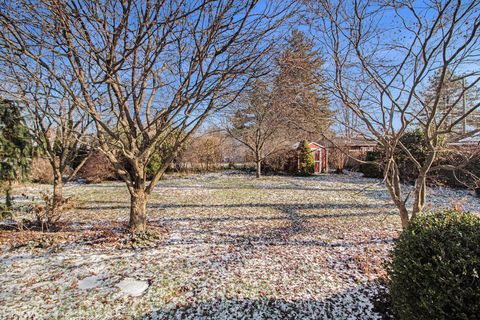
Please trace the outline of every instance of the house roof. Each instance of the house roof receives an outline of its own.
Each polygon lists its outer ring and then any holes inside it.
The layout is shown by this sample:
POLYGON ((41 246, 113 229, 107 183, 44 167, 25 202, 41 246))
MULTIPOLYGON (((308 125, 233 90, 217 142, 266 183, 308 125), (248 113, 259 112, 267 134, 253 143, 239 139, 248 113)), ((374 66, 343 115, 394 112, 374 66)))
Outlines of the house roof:
POLYGON ((362 147, 373 147, 377 145, 377 142, 372 140, 368 140, 362 137, 335 137, 331 138, 325 138, 325 141, 327 141, 329 145, 336 146, 346 146, 355 147, 353 146, 362 147))
POLYGON ((458 140, 457 142, 453 142, 449 144, 451 145, 480 145, 480 132, 468 137, 458 140))

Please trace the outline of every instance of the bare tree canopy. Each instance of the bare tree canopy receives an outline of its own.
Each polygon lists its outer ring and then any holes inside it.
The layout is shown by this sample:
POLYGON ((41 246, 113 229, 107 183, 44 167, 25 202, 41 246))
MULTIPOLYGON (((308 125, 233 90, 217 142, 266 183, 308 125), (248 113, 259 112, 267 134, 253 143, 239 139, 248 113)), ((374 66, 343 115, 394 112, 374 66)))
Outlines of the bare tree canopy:
POLYGON ((17 57, 19 63, 44 70, 68 93, 72 101, 91 116, 96 126, 101 150, 109 157, 128 187, 131 197, 130 227, 132 231, 144 231, 146 224, 146 204, 147 198, 175 155, 175 151, 202 123, 209 114, 230 104, 252 79, 264 72, 264 61, 275 39, 274 32, 286 14, 287 8, 254 0, 240 2, 231 0, 221 1, 143 0, 107 1, 36 1, 22 0, 17 2, 3 1, 0 10, 0 50, 17 57), (146 180, 146 167, 156 148, 172 136, 176 139, 171 154, 163 156, 164 162, 148 184, 146 180))
MULTIPOLYGON (((435 121, 442 121, 442 129, 446 129, 449 131, 446 138, 450 141, 454 141, 476 132, 480 127, 480 110, 476 109, 469 116, 462 117, 472 106, 480 101, 480 87, 474 86, 467 90, 464 89, 468 85, 464 76, 456 76, 448 67, 444 74, 441 69, 437 71, 430 78, 422 97, 426 108, 433 108, 435 105, 438 110, 435 121), (449 130, 448 127, 454 122, 457 122, 449 130), (443 76, 444 84, 440 85, 443 76), (442 88, 437 94, 438 87, 442 88), (462 121, 455 121, 460 118, 462 121), (439 97, 436 103, 437 95, 439 97)), ((422 112, 419 117, 423 121, 427 120, 426 115, 422 112)))
POLYGON ((236 109, 226 126, 227 133, 234 139, 247 147, 254 157, 256 166, 256 177, 260 179, 262 162, 270 156, 285 147, 285 142, 288 141, 283 135, 285 128, 285 115, 279 111, 281 110, 273 105, 272 90, 267 82, 259 80, 255 82, 251 89, 243 96, 239 100, 240 107, 236 109))
POLYGON ((53 175, 53 194, 51 198, 51 207, 45 221, 38 221, 43 225, 47 226, 56 222, 60 217, 60 207, 63 201, 63 183, 72 179, 87 159, 87 156, 72 168, 71 164, 77 159, 82 146, 85 147, 85 139, 90 122, 87 114, 81 109, 52 77, 39 67, 34 69, 30 66, 21 62, 14 54, 0 56, 0 73, 3 81, 0 85, 2 94, 22 104, 29 134, 35 142, 37 156, 45 157, 51 167, 53 175))
POLYGON ((323 1, 306 1, 309 12, 306 17, 313 28, 317 43, 325 49, 332 60, 331 85, 330 92, 344 106, 352 110, 372 137, 378 141, 385 155, 386 166, 384 179, 393 201, 399 209, 403 227, 407 226, 410 219, 423 210, 426 200, 426 177, 442 146, 442 136, 450 133, 454 127, 478 110, 479 102, 475 101, 465 107, 465 111, 460 114, 456 112, 464 97, 477 86, 480 80, 479 56, 480 52, 479 30, 480 24, 480 2, 443 0, 414 2, 408 1, 323 1), (413 194, 407 194, 402 190, 395 153, 398 148, 408 154, 418 173, 413 194), (405 148, 400 139, 410 128, 418 127, 424 134, 427 153, 426 159, 421 162, 405 148), (447 104, 442 104, 443 89, 448 83, 448 71, 457 75, 456 79, 465 82, 454 99, 447 104), (439 77, 433 95, 424 95, 429 79, 435 74, 439 77), (409 209, 406 202, 413 196, 413 207, 409 209))

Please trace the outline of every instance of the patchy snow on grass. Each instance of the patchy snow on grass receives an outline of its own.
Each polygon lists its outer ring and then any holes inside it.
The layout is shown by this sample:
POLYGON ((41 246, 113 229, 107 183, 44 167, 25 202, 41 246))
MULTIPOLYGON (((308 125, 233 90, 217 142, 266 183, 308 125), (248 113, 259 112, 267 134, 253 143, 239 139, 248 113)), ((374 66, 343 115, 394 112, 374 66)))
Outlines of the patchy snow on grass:
MULTIPOLYGON (((149 202, 149 224, 158 236, 142 241, 126 236, 122 224, 127 221, 129 208, 128 194, 123 184, 114 182, 94 185, 68 185, 64 193, 77 196, 79 204, 75 210, 65 215, 63 229, 53 233, 2 231, 0 238, 0 319, 127 319, 131 318, 166 319, 380 319, 381 315, 376 313, 372 300, 381 286, 376 280, 384 275, 383 264, 400 229, 399 218, 381 182, 353 174, 306 177, 270 176, 257 180, 248 175, 231 173, 216 174, 169 178, 160 182, 149 202)), ((466 191, 435 188, 429 190, 429 202, 436 207, 449 207, 461 203, 466 210, 480 212, 480 201, 466 191)), ((28 196, 36 196, 47 187, 32 185, 21 190, 28 196)))

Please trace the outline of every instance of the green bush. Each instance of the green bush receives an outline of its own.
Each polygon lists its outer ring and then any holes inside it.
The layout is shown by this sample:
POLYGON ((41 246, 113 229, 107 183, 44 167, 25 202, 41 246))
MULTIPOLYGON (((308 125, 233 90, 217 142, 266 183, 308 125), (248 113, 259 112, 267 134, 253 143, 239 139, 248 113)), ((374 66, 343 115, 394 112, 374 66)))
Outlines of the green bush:
POLYGON ((298 173, 301 175, 309 175, 314 173, 314 167, 315 161, 313 156, 312 151, 307 140, 303 140, 300 144, 298 150, 298 173))
POLYGON ((433 184, 445 185, 454 188, 464 188, 468 186, 473 189, 478 186, 480 187, 479 181, 477 181, 476 177, 480 176, 480 153, 475 150, 456 150, 453 152, 447 153, 443 153, 437 162, 440 165, 451 168, 441 168, 436 170, 432 170, 430 179, 433 184))
POLYGON ((150 160, 147 165, 146 169, 147 177, 148 179, 152 179, 155 174, 159 171, 162 165, 162 161, 160 156, 158 153, 154 153, 150 159, 150 160))
POLYGON ((408 227, 402 232, 393 252, 393 259, 389 265, 390 289, 394 312, 399 319, 478 319, 480 312, 480 217, 474 214, 454 211, 442 211, 434 213, 424 214, 413 220, 408 227))
MULTIPOLYGON (((416 130, 405 132, 400 141, 409 152, 420 164, 424 163, 427 156, 428 150, 424 133, 421 130, 417 129, 416 130)), ((362 163, 360 166, 359 171, 363 173, 365 177, 374 178, 383 178, 383 170, 385 166, 385 157, 382 150, 373 151, 367 152, 365 160, 370 162, 368 163, 362 163)), ((414 162, 410 158, 405 150, 398 145, 394 156, 399 169, 399 175, 402 182, 414 182, 418 175, 418 170, 414 162)), ((440 139, 439 144, 443 143, 442 139, 440 139)))
POLYGON ((383 171, 380 164, 382 156, 381 152, 377 151, 368 151, 364 160, 369 162, 367 163, 362 163, 359 168, 359 171, 364 174, 363 175, 364 177, 373 178, 383 178, 383 171))
MULTIPOLYGON (((426 159, 428 150, 425 135, 421 130, 417 129, 417 130, 406 132, 400 139, 401 143, 420 164, 424 163, 426 159)), ((414 162, 410 158, 405 150, 398 146, 395 152, 395 157, 400 173, 400 180, 407 182, 413 182, 417 177, 419 172, 414 162)))

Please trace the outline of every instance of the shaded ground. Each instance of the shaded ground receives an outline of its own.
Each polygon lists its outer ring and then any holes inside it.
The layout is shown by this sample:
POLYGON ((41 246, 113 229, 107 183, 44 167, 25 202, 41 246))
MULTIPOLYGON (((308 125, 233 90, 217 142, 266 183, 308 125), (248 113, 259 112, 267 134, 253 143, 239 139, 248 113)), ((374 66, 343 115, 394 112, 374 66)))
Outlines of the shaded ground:
MULTIPOLYGON (((211 174, 186 178, 171 178, 161 182, 152 197, 149 208, 149 222, 156 236, 144 242, 128 238, 121 227, 127 218, 129 201, 127 192, 122 183, 69 186, 65 192, 75 195, 79 201, 78 209, 65 215, 62 230, 55 233, 1 231, 0 238, 0 319, 26 318, 125 319, 133 318, 184 319, 224 318, 229 319, 309 319, 374 319, 380 317, 372 309, 371 298, 379 288, 374 281, 384 273, 381 264, 399 231, 399 219, 383 187, 374 180, 350 176, 321 176, 310 178, 288 177, 267 177, 257 181, 250 176, 235 174, 211 174), (131 297, 116 287, 125 278, 138 280, 148 284, 148 289, 140 297, 131 297)), ((453 203, 462 203, 472 211, 480 207, 480 203, 464 191, 432 190, 435 206, 449 206, 453 203)), ((28 195, 37 195, 46 186, 29 186, 22 190, 28 195)))

